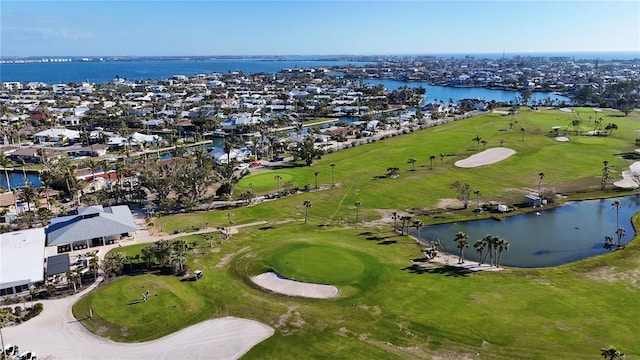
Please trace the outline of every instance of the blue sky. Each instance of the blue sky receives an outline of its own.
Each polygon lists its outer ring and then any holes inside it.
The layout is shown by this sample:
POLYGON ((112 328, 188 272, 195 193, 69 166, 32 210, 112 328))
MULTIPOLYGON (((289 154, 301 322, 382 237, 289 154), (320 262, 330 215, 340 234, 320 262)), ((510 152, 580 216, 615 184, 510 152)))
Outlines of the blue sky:
POLYGON ((81 56, 244 55, 408 54, 573 52, 628 51, 640 52, 640 1, 618 1, 407 1, 113 1, 61 1, 1 0, 0 5, 0 56, 81 56))

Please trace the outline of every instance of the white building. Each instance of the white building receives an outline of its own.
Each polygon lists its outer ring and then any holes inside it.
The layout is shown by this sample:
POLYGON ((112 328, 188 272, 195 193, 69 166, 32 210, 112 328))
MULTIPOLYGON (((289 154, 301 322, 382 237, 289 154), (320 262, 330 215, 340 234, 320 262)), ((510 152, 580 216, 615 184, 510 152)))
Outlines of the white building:
POLYGON ((0 296, 21 294, 22 293, 27 293, 34 284, 44 280, 45 236, 45 228, 37 228, 0 234, 0 296))

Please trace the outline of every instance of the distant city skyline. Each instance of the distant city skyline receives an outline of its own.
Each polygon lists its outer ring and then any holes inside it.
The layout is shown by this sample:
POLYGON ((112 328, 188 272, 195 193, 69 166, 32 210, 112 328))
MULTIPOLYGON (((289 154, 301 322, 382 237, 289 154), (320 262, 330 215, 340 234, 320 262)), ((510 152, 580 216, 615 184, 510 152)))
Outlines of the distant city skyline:
POLYGON ((260 55, 363 55, 527 53, 638 52, 640 57, 640 1, 412 1, 182 1, 58 1, 2 0, 0 7, 0 56, 237 56, 260 55))

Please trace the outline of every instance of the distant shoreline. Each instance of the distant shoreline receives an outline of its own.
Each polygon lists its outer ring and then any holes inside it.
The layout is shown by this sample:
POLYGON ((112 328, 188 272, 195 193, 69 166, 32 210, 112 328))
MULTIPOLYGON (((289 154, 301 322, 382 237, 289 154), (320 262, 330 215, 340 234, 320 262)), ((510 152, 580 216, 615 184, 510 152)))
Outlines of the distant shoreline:
POLYGON ((521 57, 571 58, 577 60, 640 60, 640 51, 585 51, 583 52, 518 52, 454 53, 418 54, 336 54, 321 55, 317 54, 307 55, 262 55, 258 54, 254 55, 160 55, 156 56, 144 55, 129 55, 125 56, 115 55, 62 55, 58 56, 44 55, 34 55, 22 56, 18 55, 8 56, 0 56, 0 63, 13 63, 4 61, 17 60, 69 59, 73 61, 108 61, 161 61, 180 60, 191 61, 214 60, 243 60, 266 61, 363 61, 367 62, 374 61, 384 58, 404 57, 409 56, 419 58, 431 57, 440 58, 461 58, 470 57, 478 59, 511 59, 521 57))

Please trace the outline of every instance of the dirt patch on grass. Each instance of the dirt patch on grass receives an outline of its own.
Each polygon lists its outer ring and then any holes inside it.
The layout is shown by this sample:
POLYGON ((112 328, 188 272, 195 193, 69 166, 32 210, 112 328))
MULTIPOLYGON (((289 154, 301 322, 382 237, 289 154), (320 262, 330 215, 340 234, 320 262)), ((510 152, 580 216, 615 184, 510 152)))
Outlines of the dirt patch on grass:
POLYGON ((630 271, 622 272, 613 267, 598 267, 584 274, 584 277, 590 280, 594 281, 609 282, 609 283, 621 281, 629 284, 635 287, 639 286, 640 273, 640 269, 635 269, 630 271))
POLYGON ((109 329, 107 326, 103 325, 96 330, 96 334, 102 336, 107 333, 107 332, 109 329))
POLYGON ((367 305, 362 305, 359 307, 367 311, 370 311, 373 315, 378 316, 380 315, 382 311, 381 310, 378 306, 373 306, 371 307, 367 305))
POLYGON ((297 306, 289 306, 286 313, 281 315, 273 322, 273 326, 281 331, 282 334, 287 335, 291 334, 295 332, 300 331, 306 322, 305 321, 297 310, 297 306))
POLYGON ((438 208, 445 209, 458 209, 463 207, 463 203, 460 200, 452 198, 442 198, 444 199, 440 199, 437 205, 438 208))
POLYGON ((368 226, 377 226, 391 224, 393 221, 393 210, 383 209, 375 209, 375 211, 379 213, 380 218, 375 220, 363 222, 363 225, 368 226))
POLYGON ((249 246, 245 246, 237 251, 226 255, 215 265, 215 268, 221 268, 226 266, 235 255, 241 252, 247 251, 250 247, 249 246))

